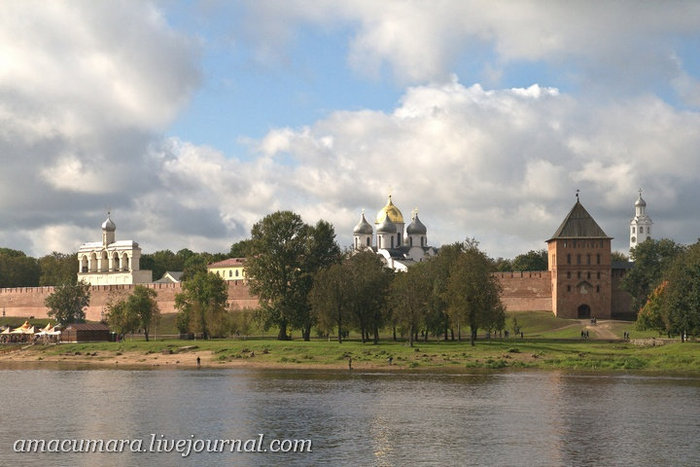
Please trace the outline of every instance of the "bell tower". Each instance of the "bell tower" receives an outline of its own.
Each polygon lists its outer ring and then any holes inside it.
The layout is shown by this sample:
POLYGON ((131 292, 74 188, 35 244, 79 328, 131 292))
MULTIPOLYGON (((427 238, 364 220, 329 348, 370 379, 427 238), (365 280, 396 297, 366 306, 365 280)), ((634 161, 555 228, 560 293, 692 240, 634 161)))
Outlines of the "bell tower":
POLYGON ((630 222, 630 250, 651 237, 651 226, 653 223, 650 217, 646 213, 646 203, 642 197, 642 191, 640 188, 638 198, 635 203, 635 215, 630 222))

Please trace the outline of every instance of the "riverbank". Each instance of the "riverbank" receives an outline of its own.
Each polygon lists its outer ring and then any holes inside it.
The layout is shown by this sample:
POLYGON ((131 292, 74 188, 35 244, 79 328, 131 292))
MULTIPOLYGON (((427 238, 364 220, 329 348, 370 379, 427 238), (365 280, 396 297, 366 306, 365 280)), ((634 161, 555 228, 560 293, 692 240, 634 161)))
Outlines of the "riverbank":
POLYGON ((354 341, 338 342, 322 340, 309 341, 241 340, 220 340, 198 341, 167 340, 146 342, 141 340, 93 343, 21 346, 5 346, 0 349, 0 368, 17 368, 68 364, 95 367, 145 368, 196 368, 198 364, 206 368, 341 369, 396 371, 413 370, 462 370, 466 368, 525 368, 591 370, 634 370, 660 372, 700 373, 700 342, 670 342, 663 345, 636 345, 630 342, 559 339, 515 339, 479 340, 474 347, 467 342, 440 341, 420 342, 411 348, 404 342, 383 341, 376 345, 354 341))

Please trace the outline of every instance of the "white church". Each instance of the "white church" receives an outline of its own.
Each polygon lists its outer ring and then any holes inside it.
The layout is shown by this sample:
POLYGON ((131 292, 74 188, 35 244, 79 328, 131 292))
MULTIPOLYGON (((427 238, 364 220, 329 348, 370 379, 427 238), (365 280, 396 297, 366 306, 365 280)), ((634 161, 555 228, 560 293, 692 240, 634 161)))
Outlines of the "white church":
POLYGON ((413 211, 410 225, 406 226, 402 213, 393 203, 390 194, 387 203, 377 214, 375 222, 376 234, 375 239, 375 229, 366 219, 363 210, 360 220, 353 230, 353 249, 357 251, 365 249, 369 249, 381 255, 386 266, 397 271, 406 271, 409 266, 426 259, 437 254, 438 250, 428 245, 427 236, 427 227, 419 220, 417 210, 413 211))
POLYGON ((152 283, 152 270, 140 270, 141 249, 137 243, 131 240, 116 241, 115 236, 116 226, 108 213, 107 219, 102 223, 102 241, 82 243, 78 252, 78 261, 79 265, 78 280, 82 280, 92 285, 110 285, 152 283))

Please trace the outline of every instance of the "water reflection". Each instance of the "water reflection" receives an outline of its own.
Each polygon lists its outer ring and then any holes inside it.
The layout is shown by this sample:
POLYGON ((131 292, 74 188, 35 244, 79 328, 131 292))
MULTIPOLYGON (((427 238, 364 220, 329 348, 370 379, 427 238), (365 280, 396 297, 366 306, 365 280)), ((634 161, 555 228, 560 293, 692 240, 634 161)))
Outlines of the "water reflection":
POLYGON ((700 377, 676 378, 646 376, 578 374, 559 372, 477 372, 461 374, 427 374, 291 371, 203 370, 0 370, 0 399, 4 408, 0 430, 0 464, 43 465, 155 465, 231 463, 238 465, 284 464, 383 465, 418 464, 489 465, 700 464, 697 421, 700 416, 700 377), (147 441, 152 434, 169 438, 240 439, 254 438, 261 432, 267 438, 313 439, 312 454, 261 454, 201 453, 184 460, 176 454, 70 454, 21 455, 10 452, 17 438, 46 439, 142 438, 147 441), (20 410, 22 417, 8 416, 20 410))

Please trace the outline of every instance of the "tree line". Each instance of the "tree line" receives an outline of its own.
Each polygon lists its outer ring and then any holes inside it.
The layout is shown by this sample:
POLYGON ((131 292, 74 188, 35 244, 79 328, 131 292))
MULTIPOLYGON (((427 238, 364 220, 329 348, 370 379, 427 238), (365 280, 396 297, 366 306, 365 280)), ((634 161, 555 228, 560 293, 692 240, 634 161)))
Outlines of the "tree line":
POLYGON ((634 248, 631 252, 631 258, 635 261, 634 266, 623 279, 622 285, 633 297, 633 308, 638 311, 636 327, 641 330, 650 329, 669 335, 679 335, 683 338, 688 335, 696 336, 700 334, 700 240, 693 245, 685 246, 668 239, 649 239, 634 248))

